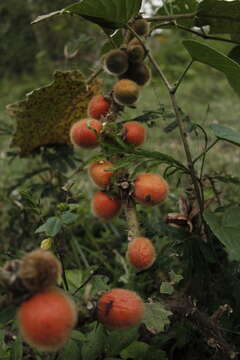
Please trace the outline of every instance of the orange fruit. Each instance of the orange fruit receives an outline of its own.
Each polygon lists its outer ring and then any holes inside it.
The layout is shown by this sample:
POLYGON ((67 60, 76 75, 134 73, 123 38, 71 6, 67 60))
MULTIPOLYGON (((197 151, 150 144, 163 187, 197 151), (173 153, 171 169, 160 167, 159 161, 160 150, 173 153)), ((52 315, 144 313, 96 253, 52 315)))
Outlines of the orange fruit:
POLYGON ((105 171, 111 168, 113 168, 113 164, 110 161, 106 160, 100 160, 92 163, 89 167, 89 175, 90 177, 96 185, 102 188, 105 188, 110 182, 110 180, 113 174, 113 172, 105 171))
POLYGON ((112 198, 107 194, 101 191, 97 191, 94 195, 92 199, 92 208, 93 214, 103 220, 108 220, 112 218, 117 215, 120 211, 121 207, 121 201, 115 198, 112 198))
POLYGON ((142 173, 137 176, 134 183, 134 196, 136 201, 142 204, 147 205, 155 205, 160 203, 165 200, 168 194, 169 190, 168 183, 160 176, 155 174, 149 173, 142 173))
POLYGON ((71 333, 71 332, 77 321, 77 310, 72 300, 65 294, 57 288, 49 288, 42 292, 36 294, 21 304, 17 313, 17 317, 20 330, 24 340, 30 345, 42 351, 56 351, 62 347, 68 339, 71 333))
POLYGON ((128 248, 127 251, 127 257, 129 261, 130 264, 137 270, 143 270, 148 268, 154 263, 156 256, 155 248, 154 247, 152 243, 148 238, 142 237, 138 237, 129 242, 128 248))
POLYGON ((137 146, 141 145, 145 140, 146 136, 146 130, 144 126, 140 123, 136 121, 130 121, 123 124, 124 135, 124 141, 127 143, 137 146))
POLYGON ((110 108, 110 102, 106 100, 107 99, 103 96, 101 95, 97 95, 93 97, 89 103, 88 108, 88 116, 95 119, 99 119, 102 117, 106 116, 110 108))
POLYGON ((117 288, 108 291, 100 297, 97 306, 97 314, 99 322, 100 322, 108 328, 113 329, 122 329, 131 327, 138 324, 141 320, 144 314, 144 305, 143 301, 135 292, 128 290, 117 288))
POLYGON ((93 148, 97 146, 98 144, 98 136, 102 128, 102 124, 99 120, 88 118, 87 119, 83 119, 73 124, 73 125, 70 130, 70 135, 71 141, 74 145, 85 148, 93 148))

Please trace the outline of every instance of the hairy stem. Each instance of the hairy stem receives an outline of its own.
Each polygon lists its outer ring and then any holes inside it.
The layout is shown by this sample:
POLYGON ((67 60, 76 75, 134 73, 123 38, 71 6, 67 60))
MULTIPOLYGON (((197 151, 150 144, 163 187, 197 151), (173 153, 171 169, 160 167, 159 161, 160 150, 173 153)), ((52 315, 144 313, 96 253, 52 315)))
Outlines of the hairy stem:
POLYGON ((135 204, 134 202, 130 200, 131 201, 126 202, 125 207, 125 215, 127 220, 128 228, 128 240, 130 241, 134 239, 135 238, 140 236, 140 230, 139 223, 137 217, 136 209, 135 204))
MULTIPOLYGON (((148 50, 146 46, 139 35, 128 25, 128 28, 139 41, 142 45, 146 51, 148 57, 150 61, 154 68, 161 78, 167 89, 169 94, 170 98, 175 114, 179 129, 181 138, 184 148, 187 160, 189 170, 192 181, 194 188, 196 197, 200 211, 202 217, 203 208, 203 204, 200 190, 198 182, 191 153, 190 148, 188 141, 186 132, 184 128, 184 124, 177 103, 175 95, 176 87, 172 87, 158 65, 156 61, 152 55, 148 50)), ((178 87, 181 83, 182 79, 178 84, 178 87)))

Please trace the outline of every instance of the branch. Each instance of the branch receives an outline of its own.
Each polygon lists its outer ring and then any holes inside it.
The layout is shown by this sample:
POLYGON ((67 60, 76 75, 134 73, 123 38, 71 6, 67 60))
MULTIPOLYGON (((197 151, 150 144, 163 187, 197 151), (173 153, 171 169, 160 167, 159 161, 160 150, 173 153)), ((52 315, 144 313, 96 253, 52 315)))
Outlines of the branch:
POLYGON ((198 30, 193 30, 186 27, 178 24, 176 23, 170 23, 170 25, 174 25, 178 28, 191 33, 200 37, 208 40, 212 40, 226 42, 236 44, 240 44, 240 42, 238 41, 233 40, 224 38, 207 35, 206 33, 197 31, 198 30))
POLYGON ((103 68, 101 67, 97 69, 95 69, 97 70, 93 72, 86 81, 86 83, 85 81, 86 85, 90 84, 103 70, 103 68))
POLYGON ((151 28, 150 34, 152 34, 153 31, 157 29, 162 28, 166 26, 173 26, 184 31, 188 32, 207 40, 212 40, 219 41, 236 44, 240 44, 240 41, 233 40, 220 37, 213 36, 209 35, 202 31, 202 32, 188 28, 182 25, 177 24, 177 22, 175 21, 168 21, 157 25, 151 28))
POLYGON ((158 65, 156 61, 148 50, 145 44, 139 35, 128 25, 126 26, 131 32, 139 41, 144 48, 150 61, 164 83, 169 93, 170 98, 176 117, 178 124, 180 135, 184 148, 192 181, 196 197, 200 211, 201 217, 202 219, 203 207, 203 203, 197 177, 195 171, 194 165, 191 153, 189 144, 188 143, 187 134, 184 128, 183 120, 181 116, 177 102, 175 97, 176 87, 172 87, 158 65))
POLYGON ((169 305, 171 311, 176 315, 182 318, 188 319, 192 324, 196 330, 200 332, 208 346, 213 347, 216 351, 220 351, 224 354, 224 359, 236 359, 238 355, 233 346, 228 343, 225 339, 220 327, 218 325, 218 319, 222 316, 224 312, 229 311, 229 306, 227 305, 220 306, 220 308, 210 317, 205 313, 200 311, 192 302, 190 298, 184 300, 184 302, 180 304, 172 301, 169 305))
POLYGON ((144 19, 150 22, 167 21, 173 20, 186 19, 190 19, 194 18, 197 14, 195 11, 194 13, 180 14, 161 16, 157 16, 153 17, 145 18, 144 19))

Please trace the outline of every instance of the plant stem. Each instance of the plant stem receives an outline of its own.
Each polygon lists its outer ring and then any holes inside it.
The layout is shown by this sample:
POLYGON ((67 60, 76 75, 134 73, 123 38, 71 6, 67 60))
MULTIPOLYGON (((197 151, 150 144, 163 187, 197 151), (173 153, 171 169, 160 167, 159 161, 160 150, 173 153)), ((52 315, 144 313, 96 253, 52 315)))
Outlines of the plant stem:
POLYGON ((86 85, 90 84, 103 70, 103 69, 104 68, 100 67, 94 72, 92 72, 94 73, 90 75, 88 79, 87 79, 85 83, 86 83, 86 85))
POLYGON ((193 63, 193 60, 191 60, 180 77, 175 84, 175 85, 172 91, 174 93, 176 93, 184 78, 190 68, 193 63))
POLYGON ((95 269, 97 270, 91 271, 91 273, 85 281, 72 293, 72 296, 75 296, 80 289, 82 289, 86 284, 90 282, 93 277, 97 274, 100 268, 100 266, 97 267, 99 268, 95 269))
POLYGON ((185 131, 183 122, 176 100, 175 94, 170 92, 170 96, 171 100, 176 116, 176 117, 178 123, 180 134, 184 148, 188 164, 188 169, 189 167, 190 174, 194 188, 196 197, 200 211, 201 215, 203 211, 203 206, 201 194, 199 187, 198 180, 196 174, 192 157, 189 144, 188 143, 186 131, 185 131))
POLYGON ((164 83, 168 91, 170 98, 175 114, 179 129, 181 138, 184 148, 187 160, 189 170, 192 181, 194 188, 196 197, 200 211, 202 217, 203 209, 203 204, 201 194, 199 187, 198 180, 195 171, 194 164, 188 142, 186 131, 185 131, 183 122, 176 99, 175 95, 176 89, 170 84, 158 65, 156 61, 146 47, 140 36, 128 25, 126 26, 139 41, 146 51, 147 56, 164 83))
POLYGON ((177 23, 173 23, 171 24, 178 28, 191 33, 198 36, 208 40, 212 40, 225 42, 237 44, 240 44, 240 42, 238 41, 233 40, 219 37, 212 36, 205 34, 207 33, 196 31, 198 30, 193 30, 186 27, 178 24, 177 23))
POLYGON ((214 140, 212 144, 211 144, 206 148, 204 152, 203 152, 194 159, 193 162, 195 165, 195 161, 196 162, 204 156, 205 156, 207 152, 208 152, 218 143, 219 139, 215 139, 217 140, 214 140))
POLYGON ((135 204, 131 199, 130 201, 126 202, 125 207, 125 215, 127 220, 128 228, 128 240, 131 241, 135 238, 140 236, 140 232, 139 223, 137 217, 136 209, 135 204))
POLYGON ((144 19, 150 22, 167 21, 173 20, 186 19, 191 19, 193 18, 198 14, 195 12, 191 13, 183 14, 178 14, 162 16, 158 16, 146 18, 144 19))

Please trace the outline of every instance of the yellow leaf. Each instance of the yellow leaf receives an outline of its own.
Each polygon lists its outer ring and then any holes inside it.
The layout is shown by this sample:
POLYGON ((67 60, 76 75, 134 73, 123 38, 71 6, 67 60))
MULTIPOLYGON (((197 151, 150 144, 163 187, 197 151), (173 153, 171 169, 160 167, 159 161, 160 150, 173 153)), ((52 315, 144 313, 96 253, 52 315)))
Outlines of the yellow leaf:
POLYGON ((51 249, 51 248, 53 244, 53 239, 51 238, 47 238, 41 241, 41 243, 40 248, 44 250, 48 250, 51 249))
POLYGON ((70 144, 69 134, 69 130, 72 124, 82 118, 86 117, 88 103, 92 96, 100 92, 100 83, 95 80, 86 87, 84 75, 77 70, 63 72, 59 71, 55 72, 53 82, 47 86, 34 90, 28 94, 24 100, 7 106, 7 109, 10 115, 16 118, 17 124, 16 131, 12 140, 11 147, 20 147, 20 155, 27 155, 41 146, 57 144, 70 144))

